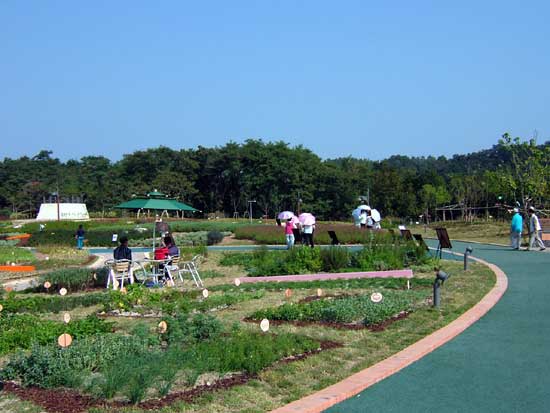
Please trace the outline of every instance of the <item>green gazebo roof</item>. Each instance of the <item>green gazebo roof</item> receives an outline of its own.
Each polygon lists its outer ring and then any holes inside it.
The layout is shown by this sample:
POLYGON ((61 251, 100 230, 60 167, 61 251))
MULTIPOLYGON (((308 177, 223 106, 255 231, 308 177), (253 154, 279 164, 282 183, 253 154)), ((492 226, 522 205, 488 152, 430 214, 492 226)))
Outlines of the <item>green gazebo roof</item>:
MULTIPOLYGON (((134 210, 141 209, 157 210, 180 211, 200 211, 184 203, 182 203, 174 199, 166 198, 136 198, 129 201, 119 204, 113 208, 126 209, 130 209, 134 210)), ((164 195, 158 192, 154 192, 157 194, 164 195)))

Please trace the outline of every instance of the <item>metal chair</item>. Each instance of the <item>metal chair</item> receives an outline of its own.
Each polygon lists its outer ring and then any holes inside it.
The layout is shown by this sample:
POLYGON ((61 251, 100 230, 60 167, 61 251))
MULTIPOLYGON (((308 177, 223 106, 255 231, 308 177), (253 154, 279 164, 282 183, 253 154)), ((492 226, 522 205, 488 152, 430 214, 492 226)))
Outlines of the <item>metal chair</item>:
POLYGON ((202 259, 202 255, 197 255, 193 257, 191 261, 182 262, 179 256, 175 256, 171 258, 171 265, 167 265, 165 268, 170 277, 173 279, 172 273, 177 273, 180 280, 183 284, 185 274, 188 273, 190 274, 195 284, 199 288, 204 288, 204 285, 200 276, 198 269, 199 264, 202 259))
POLYGON ((130 284, 134 284, 134 279, 132 269, 132 261, 124 259, 125 260, 110 260, 106 261, 106 264, 109 268, 109 274, 107 280, 106 288, 109 288, 112 284, 112 288, 115 290, 119 288, 123 289, 126 278, 130 284))

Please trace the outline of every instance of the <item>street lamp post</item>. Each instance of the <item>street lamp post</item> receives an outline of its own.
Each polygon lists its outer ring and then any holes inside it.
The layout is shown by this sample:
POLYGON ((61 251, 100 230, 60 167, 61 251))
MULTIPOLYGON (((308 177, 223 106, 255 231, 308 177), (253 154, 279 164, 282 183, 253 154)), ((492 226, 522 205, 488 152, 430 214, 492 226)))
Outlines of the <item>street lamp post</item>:
POLYGON ((247 201, 249 205, 249 213, 250 223, 252 223, 252 204, 257 202, 255 201, 257 200, 249 200, 247 201))

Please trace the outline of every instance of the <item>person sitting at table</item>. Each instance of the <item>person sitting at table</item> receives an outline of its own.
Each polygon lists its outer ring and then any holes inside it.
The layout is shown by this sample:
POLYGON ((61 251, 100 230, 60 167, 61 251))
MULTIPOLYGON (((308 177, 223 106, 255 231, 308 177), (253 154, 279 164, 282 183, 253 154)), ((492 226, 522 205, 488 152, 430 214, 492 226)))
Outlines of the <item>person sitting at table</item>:
MULTIPOLYGON (((128 246, 128 239, 126 236, 122 236, 119 240, 120 244, 118 247, 113 250, 113 256, 115 260, 125 260, 132 261, 132 252, 130 248, 128 246)), ((137 278, 132 273, 132 277, 134 277, 134 281, 137 281, 137 278)), ((130 262, 129 267, 131 267, 131 263, 130 262)))
POLYGON ((164 245, 162 245, 154 250, 154 259, 157 260, 165 260, 168 256, 168 248, 164 245))
POLYGON ((164 237, 164 244, 168 250, 168 256, 172 257, 177 256, 179 256, 179 249, 175 244, 173 238, 169 235, 168 235, 164 237))
POLYGON ((115 248, 113 252, 113 256, 115 260, 132 260, 132 252, 130 248, 128 246, 128 239, 126 236, 122 236, 119 241, 120 245, 116 248, 115 248))

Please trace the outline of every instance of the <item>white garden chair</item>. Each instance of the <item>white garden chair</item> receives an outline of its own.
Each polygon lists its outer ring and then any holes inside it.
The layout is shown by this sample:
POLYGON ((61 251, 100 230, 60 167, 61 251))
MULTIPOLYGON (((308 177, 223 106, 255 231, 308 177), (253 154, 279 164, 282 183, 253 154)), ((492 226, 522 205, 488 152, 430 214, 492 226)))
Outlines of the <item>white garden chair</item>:
POLYGON ((195 284, 199 288, 204 288, 204 285, 200 276, 198 269, 199 264, 202 258, 200 255, 196 255, 189 261, 182 262, 179 256, 171 257, 171 265, 166 265, 166 270, 170 276, 171 279, 174 280, 172 274, 177 275, 183 284, 185 275, 185 274, 189 273, 191 276, 195 284))
POLYGON ((109 274, 107 280, 106 288, 110 288, 111 285, 114 290, 119 289, 123 289, 126 279, 129 284, 133 284, 134 280, 132 268, 132 261, 128 260, 110 260, 105 263, 109 268, 109 274))

